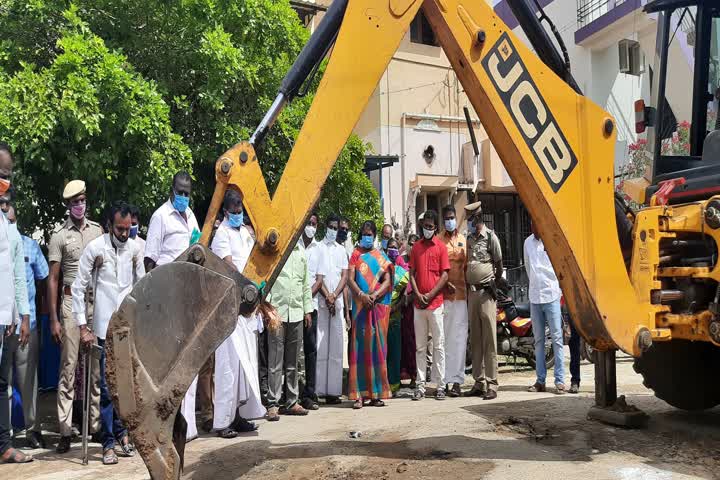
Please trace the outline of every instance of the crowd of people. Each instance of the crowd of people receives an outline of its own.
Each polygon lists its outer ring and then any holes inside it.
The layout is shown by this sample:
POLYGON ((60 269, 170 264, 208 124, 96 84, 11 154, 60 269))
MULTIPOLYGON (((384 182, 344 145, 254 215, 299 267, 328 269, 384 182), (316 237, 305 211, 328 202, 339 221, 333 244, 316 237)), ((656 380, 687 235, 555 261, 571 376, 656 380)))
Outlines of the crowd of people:
MULTIPOLYGON (((343 216, 310 214, 303 231, 266 298, 254 314, 238 317, 235 329, 208 360, 187 391, 180 410, 187 423, 187 440, 193 440, 201 429, 227 439, 259 428, 253 419, 277 421, 283 416, 302 416, 325 405, 341 404, 345 393, 353 408, 381 407, 405 385, 416 402, 425 398, 428 383, 434 384, 434 399, 463 396, 468 335, 472 346, 472 375, 474 383, 464 394, 492 401, 498 394, 496 323, 496 285, 503 281, 502 253, 497 235, 484 225, 479 201, 465 207, 468 220, 467 238, 459 231, 457 210, 450 204, 439 214, 429 209, 421 218, 419 233, 406 236, 385 224, 380 231, 372 220, 354 226, 343 216), (322 240, 316 239, 319 227, 325 232, 322 240)), ((16 230, 18 217, 11 186, 12 156, 8 146, 0 147, 0 282, 11 287, 0 289, 0 328, 4 328, 0 361, 0 462, 23 463, 33 458, 13 446, 7 386, 16 384, 22 399, 27 447, 47 447, 37 415, 38 324, 35 317, 36 289, 46 293, 51 335, 61 347, 57 400, 57 414, 60 436, 56 453, 67 453, 78 434, 72 410, 85 387, 78 372, 90 369, 89 427, 94 440, 102 444, 104 464, 116 464, 120 456, 134 456, 133 444, 111 401, 105 376, 105 337, 111 317, 140 277, 174 260, 200 238, 200 227, 190 206, 193 185, 190 175, 181 171, 174 176, 167 201, 156 210, 149 221, 146 239, 141 239, 139 210, 123 201, 112 202, 99 224, 87 218, 88 197, 83 180, 68 182, 62 195, 69 216, 52 234, 45 259, 38 243, 16 230)), ((555 357, 555 385, 557 393, 565 393, 559 284, 536 230, 525 242, 525 261, 530 283, 533 327, 537 333, 550 329, 555 357)), ((243 272, 255 243, 255 231, 238 192, 229 189, 209 248, 235 270, 243 272)), ((537 379, 530 391, 545 391, 545 336, 536 336, 537 379)), ((579 388, 579 363, 573 365, 571 393, 579 388)))

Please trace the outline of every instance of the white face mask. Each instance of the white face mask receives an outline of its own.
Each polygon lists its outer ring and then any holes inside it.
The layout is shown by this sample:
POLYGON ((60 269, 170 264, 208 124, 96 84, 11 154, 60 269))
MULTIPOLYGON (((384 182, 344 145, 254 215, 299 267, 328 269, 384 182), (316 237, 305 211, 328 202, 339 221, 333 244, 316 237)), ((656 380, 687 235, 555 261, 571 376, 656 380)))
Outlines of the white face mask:
POLYGON ((315 237, 316 231, 316 227, 309 225, 307 225, 304 230, 305 235, 306 237, 311 239, 315 237))
POLYGON ((434 230, 430 230, 423 228, 423 234, 425 238, 425 239, 431 239, 434 235, 435 231, 434 230))
POLYGON ((330 242, 335 242, 336 240, 337 234, 337 230, 334 230, 330 228, 327 228, 326 233, 326 239, 330 242))
POLYGON ((125 248, 127 244, 127 240, 124 242, 120 241, 112 232, 111 235, 111 239, 114 246, 118 249, 123 249, 125 248))

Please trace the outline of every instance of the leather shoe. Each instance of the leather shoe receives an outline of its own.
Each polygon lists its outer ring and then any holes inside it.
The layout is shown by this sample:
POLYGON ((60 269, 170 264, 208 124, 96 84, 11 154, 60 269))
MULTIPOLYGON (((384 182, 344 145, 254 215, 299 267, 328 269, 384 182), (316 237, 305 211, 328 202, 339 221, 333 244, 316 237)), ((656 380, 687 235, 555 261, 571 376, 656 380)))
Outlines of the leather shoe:
POLYGON ((491 389, 487 391, 483 397, 483 400, 491 400, 496 399, 498 395, 496 391, 491 389))
POLYGON ((482 389, 474 387, 468 391, 463 394, 464 397, 484 397, 487 392, 483 389, 482 389))
POLYGON ((39 448, 46 449, 46 443, 44 438, 40 432, 34 431, 32 432, 28 432, 27 437, 27 442, 30 449, 41 449, 39 448))
POLYGON ((308 397, 305 397, 300 403, 303 408, 310 411, 314 411, 319 409, 319 404, 312 399, 308 397))
POLYGON ((65 436, 60 438, 59 442, 56 448, 56 451, 58 454, 62 454, 66 453, 70 450, 71 438, 70 436, 65 436))

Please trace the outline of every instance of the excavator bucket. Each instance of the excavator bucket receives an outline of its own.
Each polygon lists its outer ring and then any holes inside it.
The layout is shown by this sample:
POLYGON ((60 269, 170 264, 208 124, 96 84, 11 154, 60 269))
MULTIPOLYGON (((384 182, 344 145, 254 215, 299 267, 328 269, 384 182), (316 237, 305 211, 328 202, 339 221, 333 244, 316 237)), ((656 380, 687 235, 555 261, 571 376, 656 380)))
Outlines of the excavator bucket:
POLYGON ((252 313, 260 299, 259 291, 252 283, 202 245, 194 245, 175 262, 155 268, 137 283, 112 318, 107 337, 107 379, 117 411, 126 424, 138 451, 145 462, 153 480, 177 480, 181 473, 187 423, 178 411, 187 389, 208 357, 234 331, 238 315, 252 313))

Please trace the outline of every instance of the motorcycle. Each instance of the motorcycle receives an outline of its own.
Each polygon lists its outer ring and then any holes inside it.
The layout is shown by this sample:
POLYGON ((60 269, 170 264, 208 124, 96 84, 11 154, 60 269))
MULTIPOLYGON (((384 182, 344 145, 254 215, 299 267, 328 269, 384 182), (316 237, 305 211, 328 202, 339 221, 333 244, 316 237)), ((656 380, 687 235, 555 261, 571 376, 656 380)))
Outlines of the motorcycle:
MULTIPOLYGON (((497 354, 513 357, 516 363, 518 357, 524 358, 533 369, 537 366, 534 351, 534 337, 529 304, 516 304, 509 294, 510 286, 506 285, 497 289, 497 313, 496 318, 497 354)), ((549 329, 547 327, 545 333, 545 364, 548 369, 552 368, 554 364, 554 357, 549 329)), ((466 353, 466 371, 470 371, 472 366, 472 347, 469 334, 466 353)))
MULTIPOLYGON (((529 304, 515 304, 514 300, 508 295, 509 289, 498 288, 498 297, 497 301, 498 311, 496 318, 497 336, 497 353, 508 356, 524 358, 533 369, 537 366, 534 349, 535 338, 533 330, 529 304)), ((544 332, 545 340, 545 365, 549 370, 554 364, 554 357, 549 329, 544 332)))

